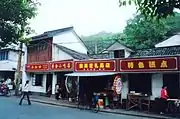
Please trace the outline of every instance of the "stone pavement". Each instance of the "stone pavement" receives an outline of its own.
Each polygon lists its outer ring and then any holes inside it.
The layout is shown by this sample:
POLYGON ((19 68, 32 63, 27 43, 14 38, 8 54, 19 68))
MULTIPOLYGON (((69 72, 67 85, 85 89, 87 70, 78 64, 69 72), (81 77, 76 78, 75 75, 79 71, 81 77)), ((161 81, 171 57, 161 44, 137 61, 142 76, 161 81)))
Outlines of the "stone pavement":
MULTIPOLYGON (((144 112, 134 111, 128 111, 121 109, 100 109, 101 112, 110 113, 116 114, 127 115, 132 116, 145 117, 149 118, 164 119, 171 119, 176 117, 171 117, 172 115, 171 116, 155 114, 153 113, 144 112)), ((40 96, 31 95, 30 98, 31 96, 31 101, 34 102, 42 103, 52 105, 61 106, 73 108, 77 108, 77 104, 76 103, 72 103, 66 100, 58 100, 58 101, 53 98, 51 98, 40 96)))

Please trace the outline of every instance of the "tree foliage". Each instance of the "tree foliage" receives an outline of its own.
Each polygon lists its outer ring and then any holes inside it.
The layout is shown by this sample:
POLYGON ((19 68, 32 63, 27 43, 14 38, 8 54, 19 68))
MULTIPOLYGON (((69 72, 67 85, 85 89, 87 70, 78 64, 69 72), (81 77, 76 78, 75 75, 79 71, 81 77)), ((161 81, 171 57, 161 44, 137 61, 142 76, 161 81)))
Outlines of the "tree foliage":
POLYGON ((175 14, 173 12, 175 8, 180 9, 180 0, 119 0, 120 6, 125 6, 125 5, 134 3, 137 7, 137 10, 141 12, 143 14, 147 16, 155 17, 160 18, 165 18, 169 15, 175 14))
POLYGON ((10 44, 13 43, 23 42, 27 41, 23 39, 24 35, 27 35, 31 33, 32 31, 30 27, 29 26, 29 20, 36 16, 36 14, 38 2, 34 0, 0 0, 0 48, 5 47, 10 44))
POLYGON ((120 33, 113 33, 101 32, 96 34, 88 36, 83 36, 81 37, 84 42, 86 45, 90 53, 90 54, 94 54, 99 53, 101 52, 114 42, 115 40, 119 40, 122 34, 120 33), (97 47, 97 53, 95 50, 96 48, 94 47, 97 47))
POLYGON ((127 22, 127 26, 125 28, 124 32, 123 32, 125 36, 123 40, 123 42, 129 46, 130 47, 134 49, 150 48, 154 47, 154 45, 171 36, 175 33, 180 31, 180 14, 176 13, 175 12, 175 16, 170 16, 166 18, 168 19, 162 19, 158 21, 150 18, 145 17, 143 14, 137 15, 132 19, 131 19, 127 22))

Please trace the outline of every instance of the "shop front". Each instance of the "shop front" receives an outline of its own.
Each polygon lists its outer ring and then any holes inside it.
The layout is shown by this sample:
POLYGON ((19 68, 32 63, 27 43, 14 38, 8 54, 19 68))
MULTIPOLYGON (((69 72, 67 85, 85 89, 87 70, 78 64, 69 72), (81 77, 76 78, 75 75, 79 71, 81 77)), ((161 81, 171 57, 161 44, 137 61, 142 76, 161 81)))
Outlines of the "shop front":
POLYGON ((62 88, 63 95, 65 98, 66 93, 65 86, 64 80, 65 82, 65 77, 64 75, 73 71, 73 61, 71 60, 65 61, 56 61, 46 62, 36 63, 26 64, 26 71, 27 79, 30 80, 31 88, 30 88, 32 93, 38 93, 45 95, 49 89, 51 90, 50 95, 53 94, 55 94, 55 85, 58 84, 60 85, 60 88, 62 88))
MULTIPOLYGON (((32 93, 44 94, 46 91, 46 87, 47 83, 49 83, 46 79, 48 78, 46 77, 51 78, 48 76, 46 75, 49 75, 49 62, 42 62, 40 63, 34 63, 26 64, 26 79, 22 79, 25 80, 29 80, 30 82, 31 89, 30 87, 30 89, 32 93)), ((49 79, 48 80, 53 80, 51 79, 53 78, 49 79)))
POLYGON ((75 61, 74 64, 74 73, 66 74, 67 77, 66 80, 70 80, 70 78, 75 77, 77 84, 77 92, 76 96, 78 97, 79 101, 82 100, 88 104, 89 103, 91 103, 94 92, 95 93, 99 95, 100 99, 99 98, 100 103, 100 107, 108 107, 110 106, 110 102, 113 101, 114 92, 113 85, 114 79, 118 73, 117 74, 116 69, 117 63, 115 59, 111 60, 95 60, 79 61, 75 61))
POLYGON ((52 92, 52 94, 55 94, 55 85, 58 84, 61 90, 60 92, 61 94, 60 93, 60 98, 65 99, 67 99, 69 96, 65 86, 65 78, 66 80, 65 74, 72 73, 74 69, 73 68, 73 62, 74 64, 73 60, 64 60, 62 61, 55 61, 50 63, 50 71, 53 72, 53 77, 54 75, 53 79, 52 92))
POLYGON ((179 94, 178 90, 180 90, 180 83, 178 68, 178 57, 148 57, 144 58, 119 59, 119 63, 120 64, 119 69, 120 73, 126 73, 128 78, 125 83, 124 88, 122 92, 122 98, 127 99, 127 108, 129 109, 134 108, 138 108, 142 109, 143 107, 143 103, 146 108, 146 109, 150 110, 151 102, 153 102, 156 98, 160 98, 160 92, 163 85, 167 85, 168 89, 169 98, 178 98, 179 94), (130 98, 138 97, 138 100, 142 100, 141 104, 138 104, 138 103, 130 98))

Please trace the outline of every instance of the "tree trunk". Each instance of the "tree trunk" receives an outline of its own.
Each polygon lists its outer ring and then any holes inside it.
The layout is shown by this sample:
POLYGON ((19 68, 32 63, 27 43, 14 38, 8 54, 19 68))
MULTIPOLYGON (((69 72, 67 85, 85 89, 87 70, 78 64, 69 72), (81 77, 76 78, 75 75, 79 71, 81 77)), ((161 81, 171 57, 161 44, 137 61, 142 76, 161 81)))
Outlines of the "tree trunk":
POLYGON ((20 43, 19 47, 18 56, 18 60, 17 69, 17 73, 15 85, 16 85, 15 88, 16 86, 15 91, 15 95, 17 96, 19 92, 19 85, 21 78, 21 67, 22 57, 22 53, 23 43, 20 43))

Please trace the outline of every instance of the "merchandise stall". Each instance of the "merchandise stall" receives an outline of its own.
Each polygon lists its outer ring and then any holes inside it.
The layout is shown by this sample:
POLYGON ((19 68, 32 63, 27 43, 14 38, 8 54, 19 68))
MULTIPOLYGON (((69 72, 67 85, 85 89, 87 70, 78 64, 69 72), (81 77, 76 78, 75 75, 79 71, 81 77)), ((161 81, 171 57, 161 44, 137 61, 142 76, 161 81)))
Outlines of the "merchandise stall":
POLYGON ((180 96, 178 91, 174 91, 176 90, 180 90, 180 83, 178 67, 178 57, 174 56, 175 57, 171 56, 172 57, 150 57, 119 59, 119 72, 128 74, 128 86, 127 84, 128 93, 123 97, 127 97, 127 109, 138 108, 141 110, 144 106, 149 112, 151 102, 154 102, 156 98, 160 98, 160 94, 161 88, 164 84, 165 85, 169 88, 168 89, 169 98, 173 99, 176 98, 177 100, 178 96, 180 96))
MULTIPOLYGON (((104 108, 109 106, 110 105, 109 103, 115 92, 114 93, 113 82, 117 87, 117 83, 114 83, 114 78, 119 84, 119 79, 115 78, 118 73, 117 71, 116 73, 116 63, 117 63, 115 59, 111 60, 95 60, 79 61, 75 61, 74 64, 74 68, 75 72, 73 73, 66 74, 66 82, 68 82, 69 79, 73 77, 76 77, 76 84, 78 84, 76 88, 78 99, 82 100, 86 100, 87 103, 91 101, 94 92, 98 94, 100 98, 99 101, 100 107, 104 108), (86 99, 82 99, 85 97, 86 97, 86 99)), ((70 93, 69 87, 71 87, 72 83, 66 83, 68 84, 66 86, 70 93)), ((116 87, 115 88, 119 90, 121 90, 116 87)), ((120 81, 120 85, 122 84, 120 81)))

